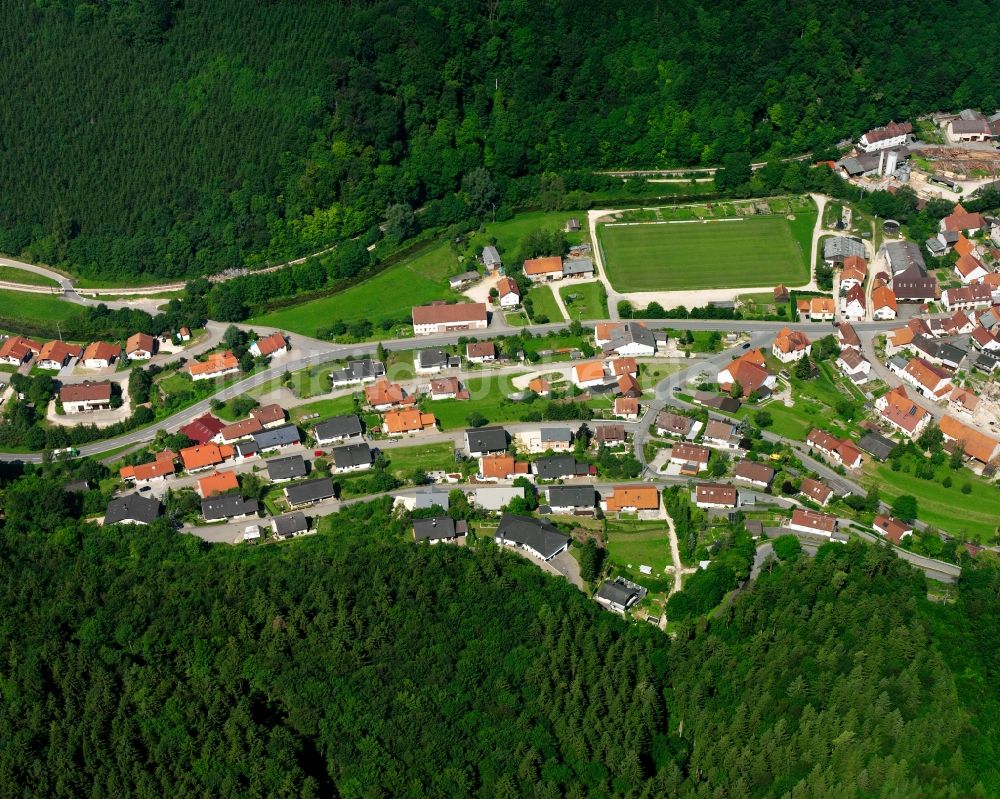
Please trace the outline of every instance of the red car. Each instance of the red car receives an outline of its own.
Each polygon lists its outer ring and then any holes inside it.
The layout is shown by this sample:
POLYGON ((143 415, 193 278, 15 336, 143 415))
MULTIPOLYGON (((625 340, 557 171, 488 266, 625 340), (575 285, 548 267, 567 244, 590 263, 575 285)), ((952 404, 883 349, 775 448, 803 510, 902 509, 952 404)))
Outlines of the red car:
POLYGON ((314 453, 314 457, 320 457, 325 455, 324 451, 320 450, 315 450, 314 453))

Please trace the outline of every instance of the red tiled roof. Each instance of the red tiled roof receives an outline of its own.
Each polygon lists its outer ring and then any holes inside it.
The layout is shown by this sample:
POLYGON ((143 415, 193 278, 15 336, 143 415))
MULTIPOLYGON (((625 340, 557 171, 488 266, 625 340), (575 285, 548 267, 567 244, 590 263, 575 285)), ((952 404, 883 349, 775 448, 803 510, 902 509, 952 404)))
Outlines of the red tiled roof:
POLYGON ((109 381, 94 382, 86 381, 82 383, 64 385, 60 390, 60 402, 70 402, 93 401, 105 402, 110 400, 112 393, 112 387, 109 381))
POLYGON ((258 406, 250 411, 250 415, 262 425, 265 425, 280 421, 284 421, 286 417, 285 411, 282 406, 275 404, 268 404, 270 405, 258 406))
POLYGON ((221 472, 217 471, 212 474, 202 478, 198 481, 199 491, 200 495, 205 498, 239 489, 239 485, 236 473, 232 471, 227 471, 221 472))
POLYGON ((800 526, 830 534, 836 530, 837 520, 834 516, 804 508, 798 508, 794 510, 792 517, 792 523, 800 526))
POLYGON ((656 486, 644 485, 620 485, 614 487, 605 499, 608 511, 619 511, 624 508, 630 508, 634 507, 640 510, 656 510, 659 506, 659 491, 656 486))
POLYGON ((287 348, 287 341, 283 333, 276 331, 262 339, 257 340, 256 345, 262 356, 269 356, 279 351, 287 348))
POLYGON ((794 331, 786 326, 779 331, 775 338, 774 345, 778 350, 784 353, 796 352, 804 350, 811 345, 807 336, 803 333, 799 331, 794 331))
POLYGON ((412 310, 412 320, 414 325, 425 324, 443 324, 479 321, 487 322, 487 311, 485 303, 467 303, 449 304, 441 303, 424 306, 415 306, 412 310))
POLYGON ((466 345, 466 358, 496 358, 496 348, 494 342, 489 342, 473 342, 466 345))
POLYGON ((818 481, 808 478, 803 478, 800 488, 801 493, 807 496, 811 499, 822 504, 826 504, 833 492, 828 486, 818 481))
POLYGON ((142 351, 151 353, 154 351, 155 343, 152 336, 144 333, 135 333, 127 339, 125 349, 127 356, 135 352, 142 351))
POLYGON ((529 259, 524 261, 523 270, 526 275, 542 275, 554 273, 562 273, 562 259, 558 256, 545 257, 529 259))
POLYGON ((102 360, 110 362, 113 358, 117 358, 121 353, 121 346, 99 341, 93 342, 86 347, 82 357, 84 361, 89 360, 102 360))
POLYGON ((179 428, 181 432, 191 440, 201 444, 207 443, 225 427, 225 423, 210 414, 206 414, 179 428))
POLYGON ((962 448, 965 454, 983 463, 989 463, 994 457, 1000 442, 972 428, 949 415, 945 415, 940 421, 939 425, 942 432, 947 439, 962 442, 962 448))
POLYGON ((231 351, 226 351, 222 353, 212 353, 205 362, 194 362, 189 365, 188 370, 191 375, 208 375, 220 373, 238 368, 239 364, 238 360, 231 351))
POLYGON ((708 483, 696 484, 696 502, 706 504, 716 504, 730 506, 736 506, 738 495, 738 491, 735 487, 723 484, 708 483))
POLYGON ((38 361, 50 361, 62 363, 69 357, 80 357, 82 350, 78 345, 70 345, 58 340, 54 340, 46 343, 42 346, 38 356, 38 361))

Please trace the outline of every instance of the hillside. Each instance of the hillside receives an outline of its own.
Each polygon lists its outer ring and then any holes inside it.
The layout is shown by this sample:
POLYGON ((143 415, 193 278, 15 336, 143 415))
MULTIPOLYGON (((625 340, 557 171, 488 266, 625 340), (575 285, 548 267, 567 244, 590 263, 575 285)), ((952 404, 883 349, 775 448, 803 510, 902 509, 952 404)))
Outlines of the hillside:
POLYGON ((930 608, 922 598, 922 579, 887 552, 859 545, 825 547, 815 561, 775 569, 717 620, 685 627, 675 641, 651 627, 631 627, 525 560, 492 547, 418 547, 402 541, 407 524, 387 518, 385 505, 360 506, 334 517, 319 536, 281 546, 211 548, 165 527, 97 529, 66 520, 65 494, 43 479, 28 476, 9 489, 0 549, 0 598, 6 611, 1 629, 0 796, 78 796, 602 797, 607 796, 942 797, 996 794, 995 685, 986 678, 996 660, 991 638, 974 632, 980 620, 996 618, 998 575, 993 565, 975 572, 958 606, 930 608))
POLYGON ((981 6, 929 0, 896 3, 892 14, 878 15, 845 0, 791 4, 724 0, 707 8, 693 0, 636 4, 605 0, 541 3, 382 0, 363 4, 181 0, 0 0, 6 34, 0 42, 0 78, 6 95, 0 113, 0 250, 70 267, 85 276, 124 280, 141 276, 184 277, 313 251, 372 228, 394 202, 424 208, 425 224, 449 224, 494 207, 512 207, 587 186, 586 171, 599 167, 718 164, 730 153, 776 156, 829 146, 872 125, 946 107, 997 107, 1000 55, 993 46, 1000 21, 981 6), (957 44, 941 32, 944 19, 949 30, 977 30, 980 35, 957 44))

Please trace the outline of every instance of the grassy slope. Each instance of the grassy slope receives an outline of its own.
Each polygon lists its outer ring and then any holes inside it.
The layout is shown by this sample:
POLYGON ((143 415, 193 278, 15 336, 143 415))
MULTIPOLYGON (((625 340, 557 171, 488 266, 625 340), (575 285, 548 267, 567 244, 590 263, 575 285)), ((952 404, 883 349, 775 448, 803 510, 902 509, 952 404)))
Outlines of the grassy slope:
POLYGON ((463 380, 463 384, 470 394, 470 400, 454 400, 424 401, 423 406, 425 410, 434 414, 443 430, 461 429, 467 427, 467 418, 474 410, 487 418, 490 423, 497 423, 518 420, 528 407, 523 403, 510 400, 506 396, 515 391, 511 382, 511 375, 487 375, 483 377, 474 377, 463 380))
POLYGON ((45 294, 0 290, 0 318, 17 319, 21 318, 41 322, 48 322, 68 319, 81 314, 81 307, 60 299, 58 296, 45 294))
POLYGON ((664 568, 671 563, 668 535, 664 523, 614 521, 608 523, 608 550, 611 560, 623 567, 629 567, 634 574, 639 575, 639 565, 653 566, 653 575, 662 575, 664 568))
POLYGON ((55 287, 59 285, 53 280, 45 276, 30 271, 7 265, 0 265, 0 281, 5 281, 34 286, 55 287))

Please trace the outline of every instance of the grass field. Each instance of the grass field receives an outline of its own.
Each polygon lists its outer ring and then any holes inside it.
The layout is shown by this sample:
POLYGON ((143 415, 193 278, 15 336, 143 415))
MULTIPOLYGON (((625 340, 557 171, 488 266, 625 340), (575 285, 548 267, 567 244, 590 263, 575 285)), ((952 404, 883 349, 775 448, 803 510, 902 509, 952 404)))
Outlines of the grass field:
POLYGON ((619 521, 608 521, 608 552, 612 561, 625 568, 641 579, 640 564, 653 567, 653 576, 661 576, 666 566, 671 564, 668 535, 664 522, 619 521))
POLYGON ((310 420, 306 425, 310 426, 330 417, 354 413, 354 404, 353 397, 349 395, 341 397, 325 399, 291 408, 289 414, 291 421, 298 422, 304 417, 314 414, 319 414, 318 418, 310 420))
POLYGON ((537 322, 541 316, 551 322, 558 322, 564 319, 552 292, 552 288, 548 285, 540 285, 532 288, 525 297, 526 301, 530 300, 532 309, 532 319, 537 322))
POLYGON ((687 222, 672 224, 603 225, 598 229, 608 277, 618 291, 642 291, 774 286, 779 283, 795 286, 808 282, 809 244, 817 213, 800 210, 792 221, 780 216, 752 216, 739 221, 687 222))
POLYGON ((58 295, 39 294, 23 292, 0 290, 0 318, 13 320, 22 319, 40 322, 53 322, 66 320, 81 314, 81 306, 59 299, 58 295))
POLYGON ((521 402, 508 399, 508 395, 516 391, 511 382, 512 375, 488 375, 483 377, 475 377, 462 380, 463 385, 470 393, 470 400, 444 400, 434 401, 426 400, 422 402, 423 409, 435 415, 442 430, 462 429, 468 426, 467 417, 474 412, 481 413, 491 424, 519 420, 524 412, 532 406, 521 402))
POLYGON ((30 271, 7 265, 0 265, 0 281, 5 281, 34 286, 45 286, 58 287, 57 282, 45 276, 30 271))
POLYGON ((607 297, 602 283, 594 281, 585 283, 565 285, 559 289, 560 294, 571 320, 582 320, 608 319, 607 297))
POLYGON ((912 459, 904 458, 902 470, 894 472, 888 463, 867 463, 864 473, 875 478, 883 500, 890 502, 898 496, 905 494, 916 497, 918 502, 918 519, 945 532, 963 539, 988 544, 994 543, 1000 517, 1000 491, 997 486, 978 477, 966 468, 954 472, 945 464, 937 467, 934 480, 927 480, 914 476, 912 459), (946 488, 940 483, 946 475, 951 477, 952 487, 946 488), (963 494, 961 488, 967 482, 971 488, 970 494, 963 494))
POLYGON ((454 471, 456 467, 454 453, 454 446, 450 441, 437 443, 385 449, 384 453, 390 461, 389 470, 398 476, 405 479, 410 477, 416 469, 427 471, 454 471))

